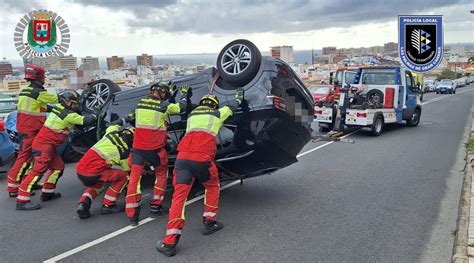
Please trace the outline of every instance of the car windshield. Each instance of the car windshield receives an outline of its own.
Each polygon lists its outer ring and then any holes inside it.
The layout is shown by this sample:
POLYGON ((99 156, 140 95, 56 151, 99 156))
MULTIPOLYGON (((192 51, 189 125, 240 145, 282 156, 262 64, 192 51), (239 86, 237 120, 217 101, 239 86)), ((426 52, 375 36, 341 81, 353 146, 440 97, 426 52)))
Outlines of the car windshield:
POLYGON ((328 94, 330 92, 330 88, 328 87, 315 87, 311 88, 311 93, 314 94, 328 94))
POLYGON ((447 84, 453 83, 452 82, 452 80, 444 79, 443 80, 442 79, 440 83, 447 84))

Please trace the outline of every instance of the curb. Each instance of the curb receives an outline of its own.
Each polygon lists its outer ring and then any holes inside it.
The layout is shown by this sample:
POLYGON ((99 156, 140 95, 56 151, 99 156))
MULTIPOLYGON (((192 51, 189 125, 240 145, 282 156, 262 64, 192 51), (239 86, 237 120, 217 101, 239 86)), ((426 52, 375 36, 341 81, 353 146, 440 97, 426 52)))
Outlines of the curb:
MULTIPOLYGON (((472 183, 472 179, 474 175, 474 154, 470 154, 466 151, 466 166, 465 164, 463 183, 458 215, 457 227, 453 250, 452 263, 465 263, 474 262, 474 186, 472 183)), ((474 106, 471 112, 472 119, 470 132, 467 138, 472 138, 474 135, 474 106)))

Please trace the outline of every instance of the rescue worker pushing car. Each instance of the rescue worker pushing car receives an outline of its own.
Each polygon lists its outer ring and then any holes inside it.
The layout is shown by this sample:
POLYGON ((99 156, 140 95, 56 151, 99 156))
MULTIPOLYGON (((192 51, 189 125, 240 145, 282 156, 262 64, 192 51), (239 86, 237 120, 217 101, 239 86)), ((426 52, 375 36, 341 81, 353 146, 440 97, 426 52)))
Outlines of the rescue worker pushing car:
POLYGON ((174 176, 173 181, 174 191, 169 215, 169 219, 165 238, 157 243, 157 250, 161 253, 167 256, 174 256, 176 253, 176 246, 179 240, 185 221, 184 213, 185 203, 193 184, 196 179, 202 183, 205 188, 203 222, 204 226, 203 235, 209 235, 219 230, 224 226, 215 220, 218 210, 219 194, 220 188, 219 184, 218 171, 214 160, 216 152, 216 136, 223 125, 226 119, 230 117, 240 105, 244 98, 244 91, 240 87, 235 94, 235 101, 232 101, 230 105, 219 108, 219 102, 215 95, 205 95, 200 101, 199 106, 189 114, 187 122, 186 134, 178 146, 178 153, 174 168, 174 176))
POLYGON ((34 158, 33 168, 23 180, 19 188, 19 192, 16 199, 17 203, 16 210, 35 210, 41 208, 40 204, 34 204, 31 202, 32 188, 42 177, 44 173, 49 169, 50 171, 43 184, 41 198, 42 201, 47 201, 61 197, 60 193, 55 193, 56 183, 63 173, 64 167, 64 162, 58 154, 57 149, 68 137, 68 133, 77 125, 89 125, 96 121, 96 117, 92 115, 81 116, 76 112, 79 107, 79 94, 74 91, 65 91, 60 95, 61 99, 61 104, 54 107, 45 122, 43 126, 33 141, 32 146, 32 151, 34 158), (61 171, 57 173, 53 171, 61 171))
POLYGON ((7 189, 10 197, 16 197, 18 194, 18 189, 23 178, 31 164, 32 159, 31 144, 46 120, 47 104, 58 104, 58 96, 54 93, 48 93, 43 86, 45 82, 45 69, 39 66, 32 64, 27 64, 25 68, 25 79, 30 82, 29 86, 21 91, 18 97, 17 113, 17 130, 20 135, 20 148, 15 162, 8 174, 7 189))
POLYGON ((107 129, 103 138, 96 143, 93 147, 89 149, 77 164, 77 174, 81 182, 87 187, 79 201, 79 205, 77 211, 79 218, 83 219, 91 217, 90 209, 92 200, 103 191, 104 183, 111 183, 103 198, 103 204, 101 214, 108 214, 122 212, 123 208, 116 205, 117 199, 126 185, 130 169, 128 163, 128 159, 133 140, 134 128, 129 128, 119 129, 126 123, 132 121, 131 116, 111 124, 107 129))
POLYGON ((184 86, 180 88, 181 93, 181 97, 178 103, 172 103, 168 101, 171 97, 170 85, 163 83, 157 83, 150 86, 150 95, 146 98, 142 98, 137 105, 135 112, 135 127, 136 127, 131 154, 131 173, 126 198, 126 213, 130 221, 130 224, 134 226, 138 225, 139 215, 141 207, 141 196, 140 181, 145 164, 148 163, 154 168, 154 173, 156 177, 150 209, 152 215, 161 215, 163 211, 162 205, 167 184, 168 170, 168 159, 165 147, 167 140, 166 118, 172 114, 177 114, 186 111, 187 101, 191 95, 190 87, 184 86))

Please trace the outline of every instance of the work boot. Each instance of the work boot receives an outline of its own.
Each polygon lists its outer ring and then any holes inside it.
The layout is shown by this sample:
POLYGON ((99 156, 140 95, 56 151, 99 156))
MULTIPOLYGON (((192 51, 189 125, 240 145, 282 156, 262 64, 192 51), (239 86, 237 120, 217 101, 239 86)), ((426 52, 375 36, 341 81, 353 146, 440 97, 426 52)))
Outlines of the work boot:
POLYGON ((175 255, 176 253, 176 246, 174 245, 172 246, 164 244, 161 240, 157 243, 156 247, 157 251, 168 257, 171 257, 175 255))
POLYGON ((41 201, 45 202, 48 201, 62 197, 60 193, 44 193, 44 191, 41 195, 41 201))
POLYGON ((130 222, 130 225, 133 226, 138 226, 139 220, 139 216, 141 208, 141 206, 139 206, 135 208, 135 212, 132 218, 129 218, 130 222))
POLYGON ((18 192, 8 192, 10 198, 16 198, 18 196, 18 192))
POLYGON ((90 202, 84 201, 86 202, 80 202, 78 207, 77 209, 77 213, 80 219, 85 219, 91 217, 91 214, 89 210, 90 208, 90 202))
POLYGON ((33 191, 37 190, 41 190, 42 188, 42 184, 38 183, 38 184, 33 185, 32 189, 33 191))
POLYGON ((17 202, 16 206, 16 210, 23 210, 27 211, 40 209, 41 207, 41 205, 39 204, 34 204, 30 201, 28 202, 23 203, 21 202, 17 202))
POLYGON ((207 235, 209 235, 223 228, 223 224, 217 221, 205 220, 203 221, 204 227, 202 234, 207 235))
POLYGON ((150 204, 150 214, 151 212, 150 216, 153 217, 155 217, 163 215, 164 210, 162 205, 156 205, 150 204))
POLYGON ((108 214, 119 213, 124 211, 124 208, 116 205, 106 206, 108 205, 103 205, 101 210, 101 214, 104 215, 108 214))

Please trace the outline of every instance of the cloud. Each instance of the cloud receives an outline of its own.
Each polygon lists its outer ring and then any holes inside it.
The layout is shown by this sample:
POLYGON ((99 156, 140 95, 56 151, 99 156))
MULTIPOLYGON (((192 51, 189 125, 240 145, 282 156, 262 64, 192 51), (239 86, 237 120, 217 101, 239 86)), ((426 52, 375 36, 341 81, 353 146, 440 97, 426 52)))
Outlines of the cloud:
POLYGON ((84 5, 93 6, 97 6, 107 8, 113 10, 121 9, 122 10, 126 10, 134 12, 138 17, 140 14, 145 13, 151 9, 157 9, 162 8, 168 6, 177 4, 177 0, 68 0, 74 3, 79 3, 84 5))
POLYGON ((36 0, 17 0, 13 1, 5 0, 0 0, 0 5, 3 11, 2 10, 2 14, 4 11, 10 13, 20 13, 25 14, 31 11, 37 9, 39 9, 43 6, 36 0))
POLYGON ((131 10, 136 17, 127 20, 127 24, 133 28, 150 28, 156 31, 173 32, 186 32, 200 34, 227 35, 238 33, 255 33, 270 32, 277 33, 300 32, 337 27, 345 28, 360 24, 385 22, 393 20, 400 14, 412 14, 422 11, 451 6, 455 6, 461 3, 468 3, 470 0, 396 1, 385 1, 373 0, 355 1, 333 0, 297 0, 293 1, 281 0, 240 0, 226 1, 204 0, 184 0, 178 1, 168 0, 164 1, 142 0, 137 1, 121 0, 116 1, 94 0, 90 1, 80 0, 73 0, 89 5, 96 5, 111 9, 120 9, 131 10))

